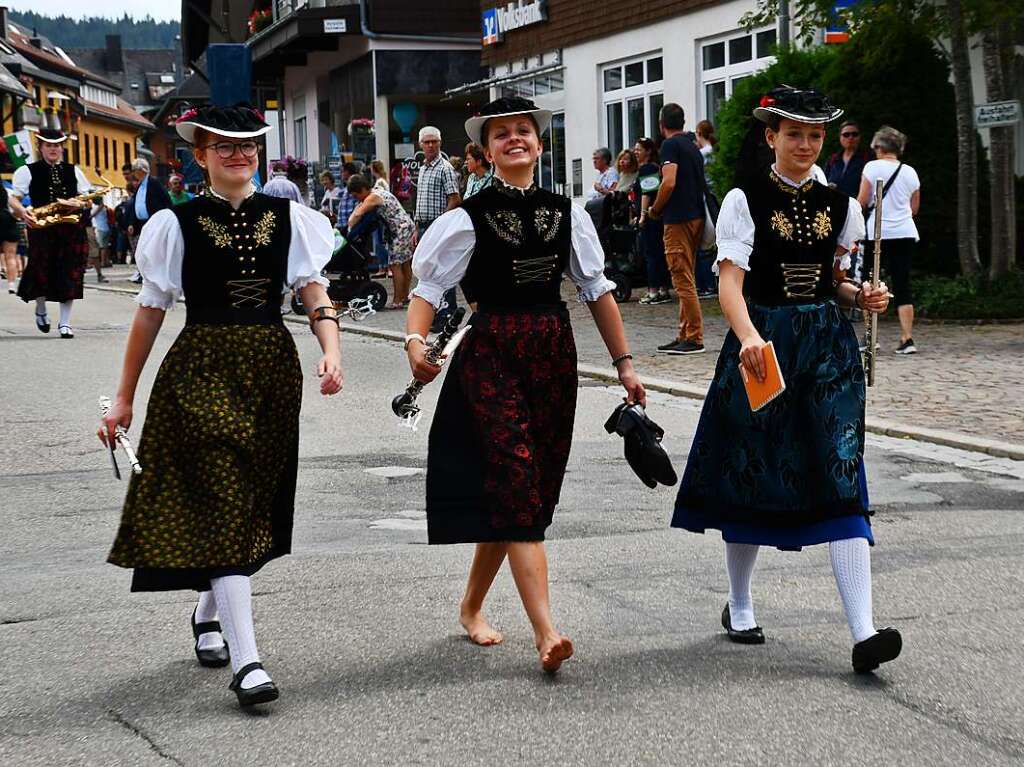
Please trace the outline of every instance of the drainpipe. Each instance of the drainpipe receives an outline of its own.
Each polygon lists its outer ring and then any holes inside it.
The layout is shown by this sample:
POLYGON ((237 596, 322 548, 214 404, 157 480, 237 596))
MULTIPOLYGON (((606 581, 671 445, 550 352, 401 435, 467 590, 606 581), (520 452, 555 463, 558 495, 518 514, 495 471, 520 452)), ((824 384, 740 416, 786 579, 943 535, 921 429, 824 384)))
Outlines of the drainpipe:
POLYGON ((778 42, 780 48, 788 47, 790 43, 790 25, 791 23, 788 0, 779 0, 778 9, 778 42))

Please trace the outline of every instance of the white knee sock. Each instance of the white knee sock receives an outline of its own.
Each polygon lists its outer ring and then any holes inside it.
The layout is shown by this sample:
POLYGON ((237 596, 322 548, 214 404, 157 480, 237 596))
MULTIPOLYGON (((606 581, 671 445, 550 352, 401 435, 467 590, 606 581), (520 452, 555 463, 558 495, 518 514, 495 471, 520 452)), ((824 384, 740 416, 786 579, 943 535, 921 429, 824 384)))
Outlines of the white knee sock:
POLYGON ((829 548, 831 562, 852 636, 855 643, 863 641, 877 633, 873 623, 870 557, 870 546, 865 538, 852 538, 830 542, 829 548))
MULTIPOLYGON (((232 671, 236 673, 244 666, 260 660, 256 644, 252 615, 250 577, 233 575, 210 580, 221 622, 230 650, 232 671)), ((264 671, 258 669, 249 673, 242 681, 241 685, 244 690, 271 680, 269 675, 264 671)))
POLYGON ((47 312, 46 305, 46 301, 45 297, 37 297, 36 300, 36 307, 35 312, 37 316, 45 316, 47 312))
POLYGON ((70 326, 70 318, 73 300, 69 300, 60 303, 60 316, 59 325, 66 326, 70 326))
POLYGON ((758 545, 726 543, 726 561, 730 584, 729 600, 730 618, 733 629, 740 630, 750 629, 756 627, 750 587, 753 570, 759 549, 758 545))
MULTIPOLYGON (((217 621, 217 606, 212 590, 200 593, 195 615, 196 624, 217 621)), ((218 632, 207 632, 200 635, 197 641, 199 649, 212 649, 224 646, 223 635, 218 632)))

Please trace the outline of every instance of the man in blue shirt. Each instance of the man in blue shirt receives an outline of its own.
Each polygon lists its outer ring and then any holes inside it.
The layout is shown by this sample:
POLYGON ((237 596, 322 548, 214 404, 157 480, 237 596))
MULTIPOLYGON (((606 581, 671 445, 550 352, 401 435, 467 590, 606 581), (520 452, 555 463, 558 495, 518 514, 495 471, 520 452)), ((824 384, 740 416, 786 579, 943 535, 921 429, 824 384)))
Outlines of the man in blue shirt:
MULTIPOLYGON (((128 233, 131 245, 131 252, 134 253, 142 229, 151 217, 160 210, 172 207, 170 196, 160 183, 151 182, 149 162, 140 156, 132 164, 132 177, 137 183, 136 190, 130 201, 128 210, 129 214, 128 233)), ((141 275, 136 274, 133 280, 137 283, 141 283, 141 275)))
POLYGON ((840 141, 843 151, 831 154, 825 169, 828 184, 851 197, 858 197, 862 174, 866 163, 876 158, 871 150, 860 150, 860 128, 855 121, 849 120, 842 123, 840 130, 840 141))
POLYGON ((662 166, 662 181, 656 198, 648 209, 648 217, 664 220, 664 246, 666 261, 679 302, 679 328, 676 340, 658 347, 658 353, 678 355, 704 353, 701 309, 695 283, 695 260, 703 232, 705 213, 705 186, 703 158, 693 139, 684 133, 685 117, 683 108, 675 103, 666 103, 660 111, 660 127, 664 140, 660 150, 662 166))

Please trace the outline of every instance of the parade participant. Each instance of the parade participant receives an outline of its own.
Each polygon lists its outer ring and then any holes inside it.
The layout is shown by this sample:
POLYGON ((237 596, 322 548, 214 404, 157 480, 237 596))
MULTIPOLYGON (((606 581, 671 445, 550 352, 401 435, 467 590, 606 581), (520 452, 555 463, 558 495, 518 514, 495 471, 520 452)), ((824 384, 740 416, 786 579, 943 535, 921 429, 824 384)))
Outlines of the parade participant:
MULTIPOLYGON (((18 294, 26 303, 35 300, 36 325, 41 332, 50 333, 50 326, 45 302, 52 301, 60 303, 59 332, 62 339, 74 338, 70 322, 73 300, 83 298, 83 284, 89 248, 84 226, 80 220, 56 223, 40 228, 34 214, 18 205, 14 211, 31 227, 28 233, 29 258, 18 288, 18 294)), ((17 168, 12 179, 12 205, 28 194, 35 210, 55 202, 61 215, 71 217, 89 205, 88 201, 71 199, 89 192, 93 188, 79 168, 63 160, 64 145, 68 138, 61 129, 45 128, 36 134, 42 159, 17 168)))
POLYGON ((764 97, 753 115, 765 124, 767 142, 775 151, 776 163, 725 196, 717 226, 721 305, 730 327, 704 405, 677 500, 672 526, 701 533, 710 528, 722 531, 731 592, 721 620, 731 641, 763 644, 765 635, 755 621, 750 584, 759 545, 788 550, 828 542, 832 566, 853 638, 853 668, 862 673, 898 656, 903 642, 895 628, 875 630, 873 622, 869 546, 873 541, 863 459, 865 386, 857 338, 840 305, 881 313, 889 302, 886 286, 856 285, 843 279, 851 246, 864 235, 864 221, 857 201, 814 180, 812 167, 821 149, 827 123, 843 114, 818 92, 781 87, 764 97), (771 341, 787 388, 758 412, 752 412, 740 370, 762 382, 767 378, 765 347, 771 341))
POLYGON ((408 305, 408 294, 412 276, 411 261, 417 238, 416 225, 395 196, 391 194, 386 184, 374 184, 373 188, 365 177, 357 174, 348 180, 347 191, 359 203, 347 221, 349 231, 353 230, 358 222, 374 211, 384 233, 394 285, 393 299, 388 309, 401 309, 408 305))
POLYGON ((133 476, 109 562, 133 570, 132 591, 197 590, 200 594, 192 619, 196 655, 203 666, 233 665, 232 689, 243 707, 276 699, 279 691, 261 665, 252 622, 250 577, 270 560, 290 552, 296 479, 302 374, 293 338, 282 322, 278 305, 285 286, 299 291, 323 353, 317 368, 321 394, 332 395, 342 388, 337 316, 319 275, 333 250, 333 233, 326 217, 300 204, 254 192, 251 180, 257 170, 259 145, 255 139, 271 129, 257 110, 242 104, 230 107, 205 106, 185 113, 176 124, 179 135, 193 145, 195 160, 208 174, 208 191, 191 201, 155 213, 143 231, 136 254, 144 282, 128 341, 118 394, 98 433, 104 443, 113 439, 114 427, 131 425, 136 387, 165 315, 183 292, 186 298, 186 325, 163 361, 152 390, 138 454, 144 472, 133 476))
POLYGON ((18 219, 24 215, 21 203, 9 195, 6 186, 0 182, 0 245, 2 249, 3 263, 8 283, 8 291, 10 295, 16 293, 21 272, 21 265, 17 250, 21 235, 18 225, 18 219), (12 213, 12 209, 17 211, 17 218, 12 213))
POLYGON ((413 260, 418 281, 408 313, 406 349, 415 379, 428 383, 441 369, 425 360, 425 336, 445 292, 459 284, 478 306, 467 336, 450 363, 429 437, 427 488, 428 535, 430 544, 477 543, 459 619, 472 641, 483 646, 501 643, 502 635, 488 624, 481 611, 487 592, 506 556, 533 630, 542 668, 553 672, 574 653, 571 641, 555 629, 550 609, 544 536, 558 501, 570 448, 577 392, 576 353, 567 311, 559 293, 563 273, 576 283, 579 299, 588 305, 630 401, 645 402, 645 391, 633 368, 618 308, 610 292, 615 286, 603 276, 604 255, 589 215, 569 200, 535 186, 534 168, 543 150, 540 138, 552 115, 523 98, 502 98, 490 103, 466 123, 468 138, 484 147, 495 170, 493 184, 438 218, 421 240, 413 260))

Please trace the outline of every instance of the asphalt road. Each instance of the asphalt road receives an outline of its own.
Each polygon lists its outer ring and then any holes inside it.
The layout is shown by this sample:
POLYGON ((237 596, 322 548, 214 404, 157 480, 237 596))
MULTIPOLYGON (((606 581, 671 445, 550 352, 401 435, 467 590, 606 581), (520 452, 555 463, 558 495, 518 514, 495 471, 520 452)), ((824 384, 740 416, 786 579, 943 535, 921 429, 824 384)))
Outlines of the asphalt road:
MULTIPOLYGON (((642 487, 621 458, 621 444, 601 428, 619 395, 603 385, 583 384, 563 501, 548 536, 557 624, 576 642, 577 654, 553 680, 539 672, 528 625, 507 570, 499 575, 487 612, 508 638, 500 648, 478 649, 462 638, 455 617, 472 548, 425 546, 423 471, 391 478, 368 471, 388 467, 424 469, 427 423, 415 434, 399 429, 387 403, 409 378, 401 351, 391 342, 345 337, 345 394, 326 401, 315 390, 315 342, 301 326, 292 326, 308 376, 304 399, 295 553, 266 567, 254 580, 257 627, 264 661, 283 691, 281 700, 252 715, 238 710, 226 670, 201 669, 194 661, 188 622, 194 597, 183 592, 132 596, 127 572, 105 564, 126 485, 114 481, 94 432, 98 394, 114 392, 133 304, 124 296, 90 292, 75 310, 76 340, 38 334, 30 307, 4 294, 0 309, 0 765, 31 765, 868 764, 1019 764, 1024 758, 1024 559, 1024 464, 918 443, 871 437, 867 454, 878 544, 874 550, 876 624, 901 628, 905 655, 870 678, 850 671, 850 641, 824 546, 798 553, 762 552, 753 592, 768 644, 749 648, 727 643, 717 622, 727 591, 721 540, 667 529, 675 491, 642 487)), ((659 395, 648 410, 668 431, 666 445, 681 470, 695 425, 698 403, 659 395)), ((158 363, 185 317, 171 312, 141 385, 134 434, 158 363)), ((438 386, 423 396, 428 419, 438 386)))

